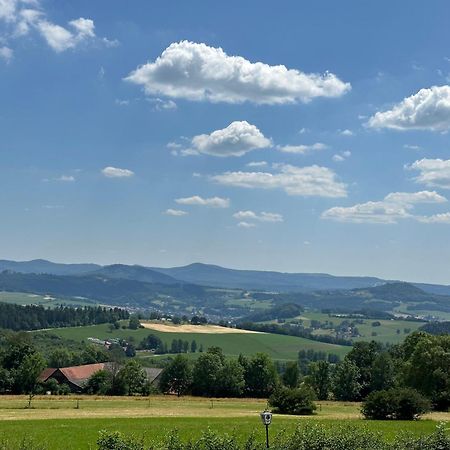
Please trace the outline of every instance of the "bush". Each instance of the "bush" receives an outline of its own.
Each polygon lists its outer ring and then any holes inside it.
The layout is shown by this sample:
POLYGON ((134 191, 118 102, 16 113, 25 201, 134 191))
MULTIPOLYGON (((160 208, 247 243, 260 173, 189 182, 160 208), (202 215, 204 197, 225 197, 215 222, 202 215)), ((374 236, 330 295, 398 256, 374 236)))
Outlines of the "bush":
POLYGON ((97 441, 98 450, 144 450, 144 445, 142 440, 138 440, 131 436, 125 436, 119 432, 109 432, 104 430, 99 433, 100 435, 97 441))
POLYGON ((276 390, 269 399, 269 403, 275 410, 275 411, 283 414, 302 415, 308 415, 312 414, 316 408, 316 406, 313 401, 315 397, 314 391, 308 386, 303 385, 299 388, 294 389, 285 387, 281 387, 276 390))
POLYGON ((406 388, 393 388, 393 389, 371 392, 363 403, 362 410, 363 415, 368 419, 381 420, 389 419, 398 420, 411 420, 419 418, 422 414, 430 410, 431 406, 429 401, 414 389, 406 388))

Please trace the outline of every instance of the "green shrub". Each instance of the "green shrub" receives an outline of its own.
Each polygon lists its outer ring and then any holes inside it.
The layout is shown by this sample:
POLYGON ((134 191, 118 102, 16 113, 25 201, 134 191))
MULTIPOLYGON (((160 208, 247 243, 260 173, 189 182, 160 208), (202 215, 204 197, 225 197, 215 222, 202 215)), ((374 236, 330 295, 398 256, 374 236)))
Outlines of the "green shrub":
POLYGON ((131 436, 125 436, 119 432, 109 432, 104 430, 99 433, 100 435, 97 441, 98 450, 144 450, 144 445, 142 440, 138 440, 131 436))
POLYGON ((274 439, 275 445, 271 448, 274 450, 390 450, 389 445, 383 441, 380 434, 371 432, 364 428, 357 428, 351 425, 345 426, 337 426, 329 427, 320 422, 312 424, 299 424, 293 433, 280 434, 274 439))
POLYGON ((388 390, 375 391, 368 395, 362 406, 362 412, 366 419, 381 420, 391 419, 396 420, 411 420, 419 418, 422 414, 430 410, 431 406, 429 401, 414 389, 406 388, 393 388, 388 390))
MULTIPOLYGON (((300 423, 293 432, 282 432, 272 437, 271 450, 450 450, 450 437, 446 432, 445 424, 440 424, 434 433, 420 438, 406 435, 399 437, 393 442, 386 442, 382 437, 381 433, 372 432, 365 428, 357 427, 353 425, 330 426, 318 422, 314 423, 300 423)), ((241 445, 236 437, 225 434, 221 434, 208 429, 197 439, 185 442, 181 439, 176 431, 171 432, 163 442, 153 442, 149 445, 145 446, 142 441, 125 436, 120 433, 102 431, 98 440, 98 450, 255 450, 263 450, 265 445, 261 436, 251 435, 241 445)), ((3 448, 11 450, 10 446, 3 448)), ((19 449, 25 450, 25 446, 19 449)))
POLYGON ((278 387, 269 399, 269 404, 273 407, 276 412, 284 414, 303 415, 309 415, 313 413, 316 408, 314 401, 315 395, 313 389, 308 386, 304 385, 299 388, 292 389, 285 387, 278 387))

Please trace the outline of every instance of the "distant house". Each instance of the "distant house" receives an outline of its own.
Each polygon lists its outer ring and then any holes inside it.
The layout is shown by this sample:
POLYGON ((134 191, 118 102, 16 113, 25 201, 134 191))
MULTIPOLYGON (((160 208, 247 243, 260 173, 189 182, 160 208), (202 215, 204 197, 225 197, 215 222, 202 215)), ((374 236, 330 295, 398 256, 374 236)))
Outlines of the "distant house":
MULTIPOLYGON (((50 379, 55 379, 60 384, 67 384, 70 388, 71 392, 78 393, 82 392, 86 383, 92 375, 101 370, 112 370, 112 366, 111 363, 98 363, 92 364, 60 368, 48 368, 43 371, 39 377, 39 381, 44 382, 50 379)), ((146 373, 149 382, 154 385, 158 385, 162 370, 163 369, 151 368, 143 368, 146 373)))

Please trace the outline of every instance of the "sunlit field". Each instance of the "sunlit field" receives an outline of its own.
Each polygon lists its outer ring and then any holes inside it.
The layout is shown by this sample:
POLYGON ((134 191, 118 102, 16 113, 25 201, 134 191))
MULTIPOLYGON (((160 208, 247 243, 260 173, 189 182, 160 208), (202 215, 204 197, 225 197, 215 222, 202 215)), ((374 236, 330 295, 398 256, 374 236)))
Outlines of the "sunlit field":
MULTIPOLYGON (((27 398, 23 396, 0 396, 0 441, 6 439, 12 444, 19 442, 25 437, 47 445, 50 450, 65 448, 72 449, 83 449, 94 448, 99 430, 115 430, 144 437, 147 441, 164 438, 170 430, 177 429, 183 438, 198 437, 202 431, 209 427, 214 430, 231 434, 236 433, 242 441, 254 430, 263 432, 259 414, 266 406, 266 400, 250 399, 211 399, 190 397, 154 396, 146 398, 138 397, 94 397, 80 396, 58 397, 34 397, 31 409, 26 409, 27 398)), ((419 436, 432 432, 439 421, 450 420, 450 413, 433 413, 416 422, 384 421, 366 421, 361 419, 358 403, 332 402, 318 402, 317 414, 307 417, 275 415, 271 427, 272 436, 283 430, 290 430, 306 421, 320 421, 330 427, 344 423, 349 423, 381 432, 387 440, 391 440, 400 432, 407 431, 419 436)))

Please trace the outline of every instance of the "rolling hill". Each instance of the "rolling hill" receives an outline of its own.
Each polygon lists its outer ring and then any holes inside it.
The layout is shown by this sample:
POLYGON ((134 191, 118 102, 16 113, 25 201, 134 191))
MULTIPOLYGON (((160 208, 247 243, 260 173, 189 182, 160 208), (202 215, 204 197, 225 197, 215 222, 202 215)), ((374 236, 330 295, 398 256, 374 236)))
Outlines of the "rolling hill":
POLYGON ((183 281, 209 286, 287 292, 293 292, 298 291, 309 292, 321 289, 349 289, 374 286, 385 282, 381 279, 370 277, 338 277, 326 274, 281 273, 282 272, 229 269, 214 265, 196 263, 185 266, 172 268, 152 268, 155 270, 183 281))
MULTIPOLYGON (((95 264, 64 264, 38 259, 36 260, 19 262, 7 260, 0 260, 0 272, 7 270, 22 273, 30 273, 60 275, 80 275, 97 274, 106 276, 110 278, 117 278, 155 283, 171 284, 181 282, 212 287, 277 292, 311 292, 321 290, 347 290, 377 287, 389 282, 394 282, 399 280, 386 280, 375 277, 355 276, 337 276, 321 273, 285 273, 272 271, 244 270, 231 269, 209 264, 195 263, 186 266, 166 268, 118 264, 103 266, 95 264), (157 273, 167 276, 158 278, 157 273)), ((440 295, 450 295, 450 286, 424 283, 408 283, 428 293, 440 295)))

